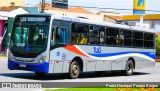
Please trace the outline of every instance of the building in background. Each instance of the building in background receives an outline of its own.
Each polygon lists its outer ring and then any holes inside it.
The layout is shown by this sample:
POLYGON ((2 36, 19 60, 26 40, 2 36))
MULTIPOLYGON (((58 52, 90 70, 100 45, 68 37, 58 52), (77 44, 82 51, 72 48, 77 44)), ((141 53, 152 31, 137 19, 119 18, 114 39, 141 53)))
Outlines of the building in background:
POLYGON ((11 30, 13 23, 14 17, 18 14, 24 14, 29 12, 27 11, 23 8, 19 8, 21 7, 17 8, 13 9, 13 10, 6 7, 7 8, 3 8, 4 10, 5 11, 0 11, 0 53, 6 53, 8 48, 10 36, 11 30))
MULTIPOLYGON (((147 14, 143 16, 144 18, 143 24, 143 28, 155 29, 155 31, 160 31, 160 14, 147 14)), ((139 27, 140 19, 140 15, 124 15, 123 18, 123 22, 128 25, 133 26, 139 27)))
POLYGON ((68 0, 52 0, 52 7, 58 8, 67 9, 68 7, 68 0))
MULTIPOLYGON (((76 17, 83 18, 91 20, 99 21, 104 22, 119 23, 123 22, 122 21, 122 15, 118 14, 120 13, 106 12, 102 12, 102 11, 98 13, 94 13, 87 10, 83 8, 79 7, 74 7, 70 8, 70 7, 67 9, 57 8, 53 7, 49 4, 45 4, 44 9, 45 7, 44 12, 47 13, 58 15, 67 16, 76 17)), ((39 4, 34 7, 38 7, 41 8, 41 4, 39 4)))
POLYGON ((160 38, 160 32, 157 32, 156 34, 156 38, 160 38))
MULTIPOLYGON (((100 19, 100 15, 93 13, 83 8, 79 7, 70 8, 66 9, 52 7, 50 4, 45 4, 44 9, 45 7, 44 12, 46 13, 48 13, 52 14, 65 16, 76 17, 84 18, 93 20, 102 21, 103 21, 101 17, 100 19)), ((39 4, 33 7, 39 7, 39 10, 41 8, 41 4, 39 4)))
POLYGON ((101 12, 96 13, 101 16, 102 20, 105 22, 115 23, 120 24, 122 23, 122 15, 121 15, 118 13, 111 12, 99 11, 101 12))
POLYGON ((23 7, 24 5, 24 0, 0 0, 0 7, 13 6, 19 6, 23 7))

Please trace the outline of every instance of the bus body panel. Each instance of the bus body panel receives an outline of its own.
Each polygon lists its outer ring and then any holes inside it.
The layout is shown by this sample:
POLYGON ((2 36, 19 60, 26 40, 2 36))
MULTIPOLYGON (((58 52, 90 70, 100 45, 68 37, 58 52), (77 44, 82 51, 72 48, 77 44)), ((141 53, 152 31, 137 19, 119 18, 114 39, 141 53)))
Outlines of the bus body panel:
POLYGON ((76 45, 68 45, 65 47, 60 47, 50 51, 50 59, 53 64, 53 61, 55 66, 51 66, 54 67, 48 70, 53 70, 54 68, 54 71, 50 71, 48 72, 59 73, 64 73, 69 72, 69 66, 75 57, 80 57, 83 61, 83 67, 84 67, 83 71, 98 71, 117 70, 124 70, 126 62, 132 57, 135 61, 135 69, 143 68, 156 65, 155 64, 155 57, 154 59, 155 54, 155 50, 153 49, 141 49, 127 48, 109 47, 100 46, 101 51, 101 53, 94 53, 94 48, 99 46, 94 46, 76 45), (71 49, 66 49, 69 48, 71 49), (59 65, 58 67, 56 66, 59 65), (131 51, 128 51, 129 50, 131 51))

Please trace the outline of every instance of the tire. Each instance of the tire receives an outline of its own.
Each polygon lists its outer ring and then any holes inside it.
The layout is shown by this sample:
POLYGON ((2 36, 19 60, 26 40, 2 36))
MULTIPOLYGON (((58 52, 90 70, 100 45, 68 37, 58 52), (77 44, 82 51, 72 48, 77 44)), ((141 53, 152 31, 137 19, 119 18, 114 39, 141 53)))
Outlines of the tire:
POLYGON ((124 71, 122 71, 125 76, 131 76, 133 73, 134 68, 134 64, 133 64, 132 60, 128 60, 130 61, 127 61, 126 66, 124 71))
POLYGON ((36 77, 41 78, 45 76, 45 73, 39 72, 35 72, 36 76, 36 77))
POLYGON ((74 60, 76 61, 73 61, 70 65, 69 71, 69 75, 71 79, 75 79, 78 78, 78 77, 80 73, 80 67, 78 61, 74 60))

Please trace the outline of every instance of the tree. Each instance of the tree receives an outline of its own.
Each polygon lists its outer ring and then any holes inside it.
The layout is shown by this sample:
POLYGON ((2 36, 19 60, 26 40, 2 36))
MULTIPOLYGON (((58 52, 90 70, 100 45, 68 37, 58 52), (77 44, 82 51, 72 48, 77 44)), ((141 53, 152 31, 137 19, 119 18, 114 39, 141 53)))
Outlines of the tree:
POLYGON ((156 53, 159 54, 160 54, 160 38, 156 38, 156 53))

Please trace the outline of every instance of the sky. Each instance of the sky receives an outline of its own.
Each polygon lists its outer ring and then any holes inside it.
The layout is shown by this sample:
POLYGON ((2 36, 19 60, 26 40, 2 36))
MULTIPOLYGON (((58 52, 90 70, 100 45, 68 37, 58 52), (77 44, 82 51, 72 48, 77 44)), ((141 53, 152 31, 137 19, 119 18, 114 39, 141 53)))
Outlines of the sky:
MULTIPOLYGON (((70 6, 77 6, 92 7, 107 8, 122 9, 131 9, 129 10, 121 10, 105 9, 97 9, 93 8, 95 9, 91 8, 93 9, 85 8, 91 11, 97 13, 95 12, 101 11, 116 12, 123 14, 131 14, 133 13, 132 9, 133 11, 133 1, 135 0, 68 0, 69 7, 70 6)), ((150 12, 146 11, 146 14, 155 13, 153 14, 160 13, 160 5, 160 0, 146 0, 146 10, 152 10, 159 11, 159 12, 150 12)), ((25 0, 25 5, 28 6, 33 6, 41 2, 43 0, 25 0)), ((47 3, 48 1, 48 3, 52 1, 50 0, 46 0, 47 3)))

